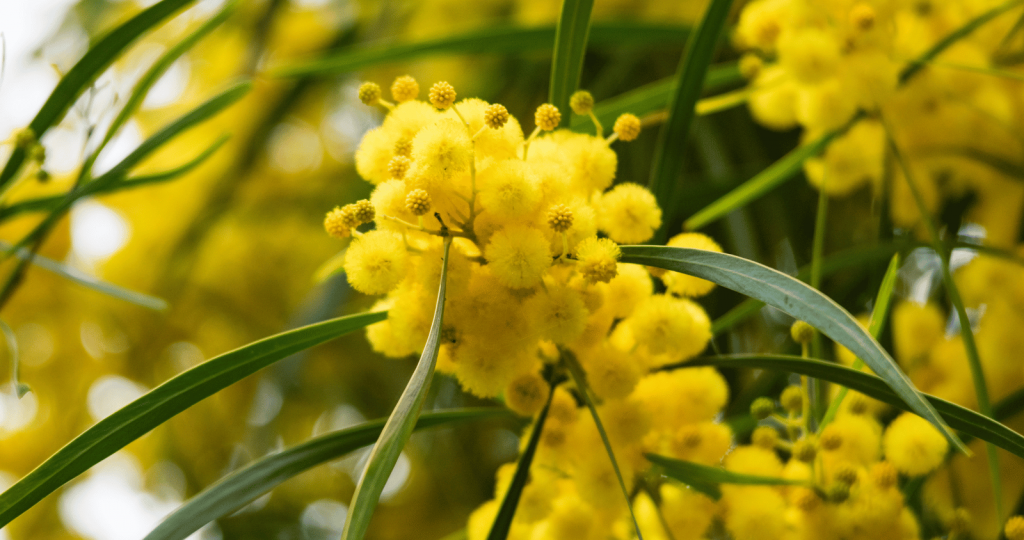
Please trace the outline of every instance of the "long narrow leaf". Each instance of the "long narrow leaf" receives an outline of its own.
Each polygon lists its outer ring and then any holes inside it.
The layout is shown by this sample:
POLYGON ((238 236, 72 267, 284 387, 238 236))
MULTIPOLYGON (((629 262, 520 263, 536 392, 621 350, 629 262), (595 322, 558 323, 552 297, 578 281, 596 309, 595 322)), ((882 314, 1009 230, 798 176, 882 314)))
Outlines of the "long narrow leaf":
POLYGON ((449 252, 451 241, 451 236, 444 238, 444 251, 439 289, 433 319, 427 340, 417 366, 370 454, 367 465, 356 487, 342 534, 342 540, 361 540, 365 534, 381 493, 412 431, 424 402, 434 371, 440 344, 440 339, 444 310, 449 252))
POLYGON ((386 318, 386 311, 337 318, 275 335, 213 358, 173 378, 102 420, 73 440, 35 469, 0 495, 0 528, 5 525, 61 486, 180 412, 253 373, 291 355, 386 318))
POLYGON ((526 447, 520 457, 512 480, 506 492, 487 538, 491 540, 506 540, 523 490, 529 478, 529 473, 536 450, 538 446, 554 393, 556 387, 552 385, 546 402, 535 421, 526 447))
MULTIPOLYGON (((556 26, 490 28, 437 39, 411 43, 361 45, 332 53, 327 57, 292 66, 286 66, 271 71, 270 75, 276 77, 289 77, 315 75, 330 75, 350 72, 377 65, 412 60, 435 55, 470 54, 513 54, 526 52, 551 50, 555 42, 556 26)), ((683 45, 689 35, 689 28, 683 26, 621 21, 617 22, 594 23, 590 29, 589 43, 600 46, 683 45)))
MULTIPOLYGON (((64 116, 67 111, 87 88, 120 56, 127 47, 143 34, 195 0, 162 0, 143 11, 102 38, 61 78, 56 87, 29 125, 37 139, 41 139, 43 134, 64 116)), ((11 182, 24 160, 26 152, 22 149, 15 149, 0 174, 0 190, 11 182)))
MULTIPOLYGON (((328 462, 374 442, 382 431, 386 419, 378 419, 315 438, 296 446, 264 458, 220 480, 186 502, 157 526, 142 540, 183 540, 207 524, 226 515, 268 492, 283 482, 311 468, 328 462)), ((479 420, 511 415, 505 408, 484 408, 460 409, 426 413, 418 419, 414 431, 459 422, 479 420)))
POLYGON ((549 102, 558 108, 562 113, 561 125, 567 125, 570 118, 569 98, 578 89, 589 32, 591 14, 594 0, 563 0, 561 11, 556 31, 549 87, 549 102))
MULTIPOLYGON (((795 373, 817 378, 842 385, 900 409, 910 411, 909 406, 880 377, 825 361, 785 355, 732 355, 695 359, 688 362, 662 368, 667 370, 703 366, 711 366, 719 368, 749 368, 781 371, 795 373)), ((956 404, 924 393, 924 396, 948 424, 951 428, 996 445, 1020 457, 1024 457, 1024 436, 993 419, 956 404)))
POLYGON ((716 500, 721 498, 720 484, 755 485, 771 485, 775 486, 790 485, 807 486, 808 482, 783 478, 777 478, 743 474, 729 471, 721 467, 714 467, 648 453, 644 456, 651 462, 663 468, 665 475, 690 486, 696 490, 716 500))
POLYGON ((761 264, 728 254, 693 249, 658 246, 622 246, 622 261, 666 269, 707 279, 727 288, 758 299, 810 324, 835 341, 845 346, 862 359, 900 395, 915 412, 931 422, 959 449, 966 451, 961 441, 949 429, 885 350, 858 324, 854 317, 829 298, 800 281, 761 264))
POLYGON ((667 229, 676 222, 680 205, 675 204, 674 196, 678 189, 676 178, 682 170, 685 143, 688 139, 697 101, 701 94, 704 80, 730 10, 733 0, 712 0, 690 40, 677 72, 672 95, 668 105, 669 119, 660 131, 651 171, 649 186, 664 213, 661 229, 656 236, 656 243, 662 243, 667 237, 667 229))

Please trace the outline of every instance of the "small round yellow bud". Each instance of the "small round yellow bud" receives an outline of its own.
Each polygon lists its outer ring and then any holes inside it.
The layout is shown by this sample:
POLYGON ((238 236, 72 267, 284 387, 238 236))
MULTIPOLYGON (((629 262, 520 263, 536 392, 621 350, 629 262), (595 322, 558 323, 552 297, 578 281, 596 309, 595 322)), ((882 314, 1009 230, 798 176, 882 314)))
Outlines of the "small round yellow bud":
POLYGON ((388 172, 391 178, 402 179, 408 171, 411 165, 411 160, 407 157, 403 155, 397 155, 391 159, 388 164, 388 172))
POLYGON ((570 106, 574 113, 580 115, 584 115, 588 114, 593 110, 594 104, 594 99, 590 92, 584 90, 580 90, 571 95, 570 100, 570 106))
POLYGON ((862 2, 854 5, 850 12, 849 16, 850 24, 859 31, 867 31, 874 27, 876 19, 876 14, 874 9, 871 5, 862 2))
POLYGON ((815 329, 806 322, 798 320, 791 327, 791 336, 795 342, 804 345, 808 344, 813 340, 815 329))
POLYGON ((424 190, 420 189, 416 189, 409 192, 406 198, 406 207, 411 213, 417 216, 421 216, 427 214, 431 207, 431 202, 429 194, 424 190))
POLYGON ((861 415, 867 412, 868 408, 868 398, 860 394, 852 394, 847 397, 848 405, 848 411, 852 414, 857 415, 861 415))
POLYGON ((789 412, 796 413, 802 411, 804 397, 801 388, 798 386, 788 386, 782 393, 780 399, 782 406, 789 412))
POLYGON ((617 134, 619 139, 626 142, 635 140, 639 135, 641 131, 641 120, 636 116, 630 113, 626 113, 619 116, 615 122, 612 130, 617 134))
POLYGON ((739 61, 738 68, 741 76, 748 80, 756 78, 763 68, 764 62, 760 57, 752 53, 747 53, 742 56, 739 61))
POLYGON ((26 150, 36 143, 36 136, 34 130, 30 127, 25 127, 15 131, 13 135, 13 144, 18 148, 26 150))
POLYGON ((815 440, 810 437, 806 437, 795 442, 792 449, 792 456, 799 461, 806 463, 809 463, 813 461, 817 454, 817 445, 815 440))
POLYGON ((827 494, 829 501, 836 503, 841 503, 847 500, 850 494, 850 485, 843 483, 834 483, 829 488, 827 494))
POLYGON ((348 224, 348 219, 345 211, 339 207, 335 207, 332 211, 328 212, 324 221, 324 226, 327 233, 332 237, 342 239, 350 236, 350 227, 348 224))
POLYGON ((837 467, 834 476, 837 482, 843 483, 849 485, 851 485, 855 483, 858 477, 857 470, 854 466, 848 463, 844 463, 837 467))
POLYGON ((839 449, 843 442, 842 437, 839 433, 829 430, 825 430, 820 437, 820 445, 823 450, 828 451, 833 451, 839 449))
MULTIPOLYGON (((875 464, 872 468, 870 473, 872 479, 876 486, 884 489, 888 489, 896 486, 898 479, 898 473, 895 467, 890 463, 886 461, 882 461, 875 464)), ((1024 540, 1023 536, 1020 540, 1024 540)))
POLYGON ((504 126, 509 119, 509 114, 506 108, 500 104, 493 104, 484 109, 484 121, 486 125, 492 129, 498 129, 504 126))
POLYGON ((550 131, 556 129, 561 121, 561 114, 556 106, 549 104, 543 104, 536 109, 535 116, 535 124, 543 130, 550 131))
POLYGON ((349 218, 354 223, 353 226, 357 226, 364 223, 368 223, 374 220, 375 216, 375 211, 372 203, 368 200, 364 199, 348 205, 343 210, 350 216, 349 218))
POLYGON ((402 137, 396 141, 395 145, 394 150, 395 155, 399 156, 410 157, 412 149, 412 141, 408 138, 402 137))
POLYGON ((428 95, 430 103, 436 108, 443 110, 450 108, 454 104, 457 95, 453 86, 446 82, 442 81, 434 84, 431 88, 428 95))
POLYGON ((413 100, 417 98, 420 90, 417 81, 409 75, 405 75, 395 79, 390 89, 393 99, 398 102, 404 102, 413 100))
POLYGON ((1024 540, 1024 516, 1012 516, 1007 522, 1004 530, 1007 540, 1024 540))
POLYGON ((548 385, 541 376, 535 373, 529 373, 512 380, 507 387, 505 392, 506 404, 514 413, 527 417, 532 416, 543 408, 548 392, 548 385))
POLYGON ((801 489, 796 495, 794 500, 795 506, 804 512, 810 512, 816 509, 821 504, 821 499, 815 491, 811 489, 801 489))
POLYGON ((954 512, 951 520, 949 524, 950 532, 959 535, 967 533, 971 525, 971 513, 964 507, 957 507, 954 512))
POLYGON ((754 401, 751 405, 751 415, 757 420, 763 420, 769 417, 775 410, 775 404, 773 400, 765 397, 761 397, 754 400, 754 401))
POLYGON ((561 233, 567 231, 573 225, 573 214, 571 209, 567 206, 563 204, 559 204, 551 207, 548 212, 547 217, 547 225, 556 232, 561 233))
POLYGON ((358 94, 360 101, 366 105, 372 105, 378 102, 382 95, 381 89, 378 84, 371 82, 365 82, 359 87, 358 94))
POLYGON ((755 445, 769 450, 774 449, 778 439, 778 432, 774 427, 768 426, 758 426, 753 432, 751 436, 751 442, 755 445))

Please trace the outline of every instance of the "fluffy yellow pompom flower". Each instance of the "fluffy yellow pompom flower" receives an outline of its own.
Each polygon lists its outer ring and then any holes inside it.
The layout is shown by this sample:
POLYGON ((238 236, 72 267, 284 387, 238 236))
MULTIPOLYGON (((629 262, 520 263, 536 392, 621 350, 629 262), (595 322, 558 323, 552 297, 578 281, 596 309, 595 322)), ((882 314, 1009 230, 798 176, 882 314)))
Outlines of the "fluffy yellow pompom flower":
POLYGON ((579 359, 586 371, 589 385, 598 396, 605 400, 612 400, 624 398, 632 392, 641 378, 642 370, 634 357, 608 344, 602 344, 581 354, 579 359))
POLYGON ((561 114, 558 109, 558 108, 550 104, 543 104, 536 109, 535 116, 535 124, 543 130, 550 131, 556 129, 561 121, 561 114))
POLYGON ((464 125, 454 119, 444 118, 420 130, 413 140, 412 159, 423 174, 429 176, 446 176, 455 173, 468 170, 473 156, 472 143, 464 125))
POLYGON ((1024 517, 1020 516, 1013 516, 1006 523, 1004 530, 1007 540, 1024 540, 1024 517))
POLYGON ((899 471, 910 476, 920 476, 932 471, 942 463, 948 451, 948 441, 937 429, 924 419, 910 413, 904 413, 895 419, 886 430, 883 440, 883 445, 886 457, 899 471))
POLYGON ((616 120, 613 126, 613 130, 620 140, 627 142, 635 140, 640 134, 642 125, 640 119, 636 116, 630 113, 626 113, 619 116, 616 120))
POLYGON ((511 220, 525 217, 536 208, 541 198, 539 180, 528 163, 517 159, 501 160, 478 173, 478 183, 480 187, 479 200, 483 208, 499 220, 511 220))
POLYGON ((600 209, 598 227, 616 242, 632 244, 649 240, 661 224, 662 213, 653 194, 645 187, 632 183, 624 183, 618 185, 600 198, 599 205, 600 209))
POLYGON ((839 64, 840 58, 840 46, 835 36, 827 31, 814 28, 806 28, 781 35, 778 43, 780 64, 798 81, 807 84, 812 84, 820 82, 834 74, 839 64))
POLYGON ((393 98, 399 103, 414 100, 418 97, 420 89, 417 81, 409 75, 405 75, 396 78, 390 89, 393 98))
MULTIPOLYGON (((703 296, 711 292, 715 286, 713 282, 685 274, 669 271, 660 276, 668 290, 674 294, 690 297, 698 297, 703 296)), ((701 233, 682 233, 671 238, 666 245, 673 247, 697 249, 722 253, 722 248, 711 238, 701 233)))
POLYGON ((518 377, 510 382, 505 391, 506 405, 514 412, 522 416, 530 417, 540 411, 544 406, 548 392, 548 385, 538 373, 528 373, 518 377))
POLYGON ((896 357, 906 370, 925 358, 934 345, 938 343, 943 337, 945 332, 945 316, 937 306, 931 303, 922 305, 912 302, 900 302, 893 310, 892 316, 893 342, 896 357))
POLYGON ((526 308, 538 326, 542 337, 558 344, 568 344, 577 339, 586 329, 588 313, 580 294, 571 288, 558 285, 549 285, 531 298, 526 308))
POLYGON ((653 283, 649 274, 642 266, 631 264, 621 264, 616 267, 617 275, 603 287, 604 293, 604 308, 617 318, 623 318, 631 314, 637 305, 653 293, 653 283))
POLYGON ((705 537, 704 533, 711 524, 715 514, 716 506, 714 502, 706 496, 691 489, 685 489, 669 483, 664 483, 660 488, 662 515, 669 530, 675 540, 698 540, 705 537))
POLYGON ((609 283, 617 274, 617 262, 621 255, 621 251, 617 244, 606 238, 591 237, 583 240, 576 247, 576 254, 578 261, 577 269, 589 283, 609 283))
POLYGON ((485 250, 485 256, 496 280, 506 286, 515 289, 529 288, 537 285, 552 262, 552 257, 549 252, 549 244, 541 231, 530 227, 519 225, 512 225, 494 234, 485 250))
POLYGON ((657 295, 649 298, 638 306, 633 315, 628 319, 636 340, 641 345, 646 346, 650 353, 657 355, 668 354, 667 363, 692 357, 704 350, 711 338, 710 323, 702 308, 688 300, 657 295))
POLYGON ((408 263, 408 256, 402 237, 392 232, 375 230, 362 235, 353 242, 346 253, 344 267, 352 287, 365 294, 383 294, 394 288, 405 277, 408 263))
POLYGON ((434 84, 430 89, 428 97, 431 104, 438 109, 446 110, 452 106, 456 99, 457 95, 452 85, 447 82, 442 81, 434 84))

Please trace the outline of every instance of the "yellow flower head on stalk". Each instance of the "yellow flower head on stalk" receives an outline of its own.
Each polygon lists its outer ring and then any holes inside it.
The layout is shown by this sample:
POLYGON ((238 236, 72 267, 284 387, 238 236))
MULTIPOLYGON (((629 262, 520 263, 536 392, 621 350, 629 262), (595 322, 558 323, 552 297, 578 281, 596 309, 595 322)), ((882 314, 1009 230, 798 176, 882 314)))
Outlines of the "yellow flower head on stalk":
POLYGON ((420 90, 419 85, 413 77, 407 75, 396 78, 390 89, 392 96, 395 101, 400 103, 417 99, 420 90))

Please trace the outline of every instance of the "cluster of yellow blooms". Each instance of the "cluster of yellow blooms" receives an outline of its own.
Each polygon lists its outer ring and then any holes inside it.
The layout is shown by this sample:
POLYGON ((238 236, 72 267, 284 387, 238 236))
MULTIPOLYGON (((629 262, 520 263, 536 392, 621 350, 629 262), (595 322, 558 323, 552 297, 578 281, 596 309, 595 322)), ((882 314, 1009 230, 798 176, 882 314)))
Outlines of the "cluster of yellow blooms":
POLYGON ((734 38, 741 49, 751 50, 740 65, 753 80, 749 106, 755 118, 769 128, 785 130, 801 125, 806 141, 814 140, 862 115, 846 132, 833 141, 823 155, 804 163, 809 182, 835 196, 847 195, 868 185, 877 193, 888 192, 892 221, 899 227, 911 228, 919 223, 920 215, 904 174, 896 167, 891 179, 886 179, 886 128, 909 163, 913 179, 930 212, 940 208, 945 198, 959 198, 972 191, 978 199, 969 217, 987 228, 989 237, 1002 242, 1012 239, 1024 191, 1001 171, 976 159, 979 151, 1011 162, 1022 150, 1018 133, 1024 119, 1024 103, 1018 81, 989 71, 1004 56, 1014 17, 1004 17, 961 39, 927 64, 915 60, 954 30, 998 4, 992 1, 960 0, 913 2, 882 0, 807 2, 803 0, 756 0, 744 6, 734 38), (912 77, 900 77, 908 68, 919 69, 912 77))

